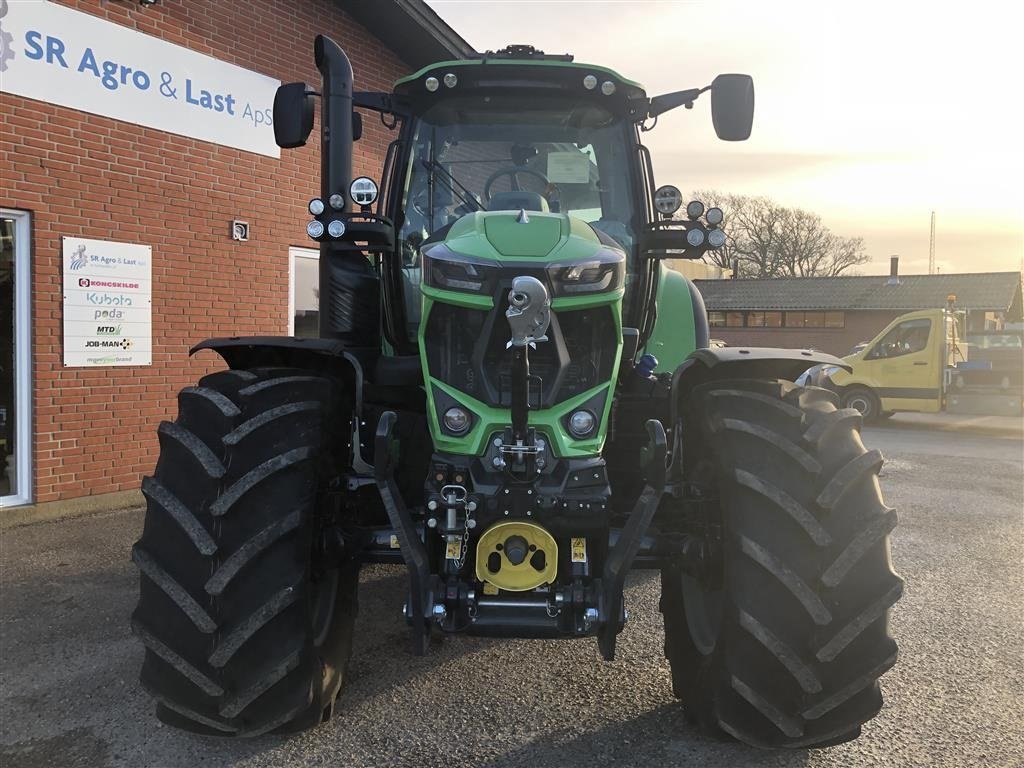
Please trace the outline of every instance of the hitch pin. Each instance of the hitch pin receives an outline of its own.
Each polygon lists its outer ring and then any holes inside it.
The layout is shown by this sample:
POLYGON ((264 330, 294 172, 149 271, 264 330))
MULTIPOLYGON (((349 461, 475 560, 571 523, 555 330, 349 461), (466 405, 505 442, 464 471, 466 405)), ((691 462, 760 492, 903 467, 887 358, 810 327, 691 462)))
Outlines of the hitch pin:
MULTIPOLYGON (((446 498, 447 506, 447 527, 449 531, 453 531, 457 524, 457 517, 456 496, 453 490, 446 498)), ((448 541, 451 542, 459 538, 456 534, 450 532, 447 537, 448 541)))

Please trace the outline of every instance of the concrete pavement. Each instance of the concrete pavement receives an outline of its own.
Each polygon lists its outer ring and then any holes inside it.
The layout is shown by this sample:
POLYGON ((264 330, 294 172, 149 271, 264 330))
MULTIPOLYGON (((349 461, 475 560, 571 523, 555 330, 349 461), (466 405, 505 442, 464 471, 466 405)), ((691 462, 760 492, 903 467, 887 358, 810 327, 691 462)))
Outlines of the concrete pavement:
POLYGON ((899 509, 901 522, 893 537, 893 560, 908 584, 892 620, 902 651, 900 663, 882 679, 888 705, 857 742, 822 751, 768 752, 707 741, 686 724, 670 690, 664 658, 656 574, 633 574, 626 596, 632 619, 620 639, 618 660, 609 664, 599 661, 595 642, 502 641, 463 637, 446 638, 427 658, 410 657, 399 611, 405 594, 402 570, 375 566, 364 571, 356 646, 338 717, 322 728, 300 736, 239 742, 198 737, 161 726, 152 715, 153 705, 135 682, 143 651, 128 633, 128 617, 136 598, 137 576, 127 554, 142 525, 138 511, 108 513, 4 531, 0 542, 0 764, 25 768, 60 766, 430 766, 774 766, 983 766, 992 768, 1024 765, 1024 610, 1024 538, 1021 441, 889 426, 865 431, 865 441, 888 457, 881 481, 889 503, 899 509))

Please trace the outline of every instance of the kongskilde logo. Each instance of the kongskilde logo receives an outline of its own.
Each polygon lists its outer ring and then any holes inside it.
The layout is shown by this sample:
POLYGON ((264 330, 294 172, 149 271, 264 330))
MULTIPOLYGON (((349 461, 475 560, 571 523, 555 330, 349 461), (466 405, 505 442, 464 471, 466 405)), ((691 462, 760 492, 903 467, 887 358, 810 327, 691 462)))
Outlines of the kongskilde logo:
POLYGON ((92 304, 106 306, 121 306, 128 307, 133 305, 132 297, 121 294, 115 294, 90 292, 85 295, 87 301, 92 304))
POLYGON ((111 288, 134 289, 139 288, 139 283, 135 282, 98 280, 89 278, 79 278, 78 283, 79 287, 94 287, 111 288))

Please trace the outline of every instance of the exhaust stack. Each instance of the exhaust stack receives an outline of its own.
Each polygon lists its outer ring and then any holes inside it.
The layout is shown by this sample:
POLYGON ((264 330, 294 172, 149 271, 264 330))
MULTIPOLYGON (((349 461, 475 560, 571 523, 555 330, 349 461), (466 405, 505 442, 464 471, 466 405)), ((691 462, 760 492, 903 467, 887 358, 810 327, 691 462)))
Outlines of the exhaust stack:
MULTIPOLYGON (((338 239, 324 238, 320 244, 319 277, 319 337, 341 340, 354 348, 380 349, 380 303, 379 280, 360 247, 346 237, 338 239)), ((327 204, 332 195, 341 195, 344 202, 340 209, 327 208, 326 217, 335 212, 343 222, 352 208, 349 189, 352 177, 353 131, 353 69, 345 52, 329 37, 317 35, 314 45, 315 63, 322 76, 321 119, 321 199, 327 204)))

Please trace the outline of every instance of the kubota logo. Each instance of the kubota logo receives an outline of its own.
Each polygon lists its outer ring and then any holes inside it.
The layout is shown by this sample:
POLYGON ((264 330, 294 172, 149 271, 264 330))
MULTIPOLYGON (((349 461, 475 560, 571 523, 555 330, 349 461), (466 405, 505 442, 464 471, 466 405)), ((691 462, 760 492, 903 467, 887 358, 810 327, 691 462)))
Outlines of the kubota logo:
POLYGON ((6 72, 10 61, 14 58, 13 35, 2 28, 2 20, 6 15, 8 11, 8 4, 7 0, 0 0, 0 72, 6 72))

